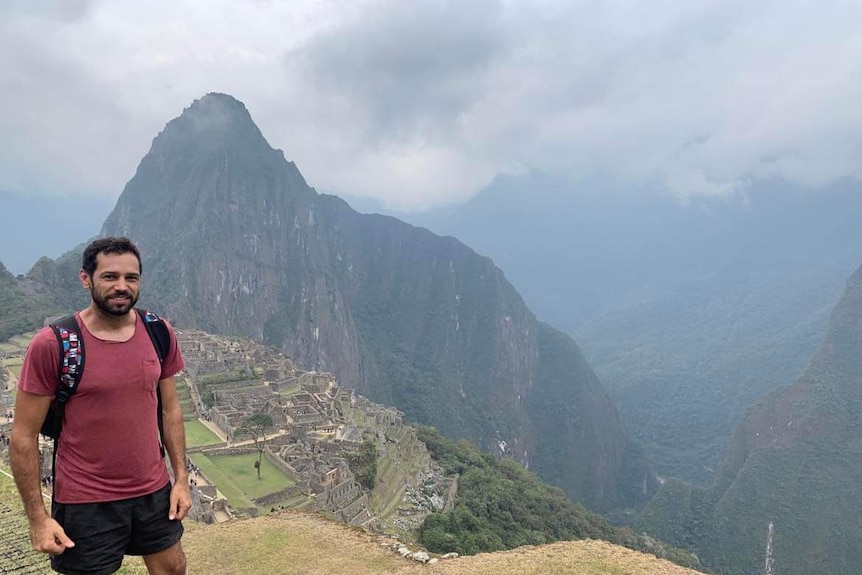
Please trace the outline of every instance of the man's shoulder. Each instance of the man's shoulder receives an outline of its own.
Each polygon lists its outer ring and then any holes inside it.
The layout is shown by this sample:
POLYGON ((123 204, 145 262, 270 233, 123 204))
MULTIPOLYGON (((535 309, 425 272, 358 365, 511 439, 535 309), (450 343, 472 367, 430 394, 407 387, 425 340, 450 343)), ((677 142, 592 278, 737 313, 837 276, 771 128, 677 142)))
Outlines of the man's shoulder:
POLYGON ((72 327, 76 327, 77 332, 81 333, 80 320, 77 312, 66 316, 59 316, 46 321, 46 325, 38 330, 31 340, 28 346, 29 348, 42 349, 49 348, 53 350, 58 348, 57 334, 52 326, 57 325, 62 321, 71 317, 75 319, 75 324, 71 324, 72 327))
POLYGON ((39 333, 46 331, 51 334, 53 330, 53 326, 73 326, 77 331, 81 331, 81 325, 82 321, 80 317, 80 312, 75 312, 70 314, 48 318, 45 322, 45 326, 39 330, 39 333))
POLYGON ((37 332, 30 342, 31 347, 35 345, 40 346, 48 344, 57 346, 57 341, 55 333, 53 329, 49 324, 37 331, 37 332))
POLYGON ((60 357, 60 346, 51 327, 46 327, 39 330, 29 343, 18 380, 18 389, 39 395, 51 395, 55 391, 58 375, 58 364, 60 357))

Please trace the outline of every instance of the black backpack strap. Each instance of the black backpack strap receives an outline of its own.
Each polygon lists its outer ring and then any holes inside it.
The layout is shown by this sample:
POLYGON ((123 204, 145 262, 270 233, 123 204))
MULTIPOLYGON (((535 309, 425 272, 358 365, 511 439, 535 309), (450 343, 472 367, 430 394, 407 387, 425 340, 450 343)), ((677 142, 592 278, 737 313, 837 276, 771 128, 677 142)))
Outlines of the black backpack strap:
MULTIPOLYGON (((135 308, 142 320, 158 356, 160 363, 164 361, 170 350, 171 341, 168 329, 164 321, 156 314, 147 310, 135 308)), ((157 385, 157 418, 160 441, 160 451, 163 458, 165 455, 162 406, 161 388, 157 385)))
POLYGON ((85 358, 84 349, 84 341, 74 314, 62 318, 50 324, 59 345, 58 380, 58 387, 41 428, 40 433, 53 439, 51 487, 53 492, 56 475, 56 461, 59 439, 62 429, 66 404, 75 392, 82 378, 85 358))
POLYGON ((164 361, 170 351, 171 341, 169 332, 164 320, 154 313, 147 310, 136 308, 137 313, 139 314, 145 326, 159 358, 160 362, 164 361))
POLYGON ((75 315, 70 315, 50 324, 59 346, 58 385, 57 391, 42 428, 41 433, 52 438, 56 441, 59 437, 62 427, 64 413, 67 401, 75 392, 81 380, 85 361, 84 344, 75 315))

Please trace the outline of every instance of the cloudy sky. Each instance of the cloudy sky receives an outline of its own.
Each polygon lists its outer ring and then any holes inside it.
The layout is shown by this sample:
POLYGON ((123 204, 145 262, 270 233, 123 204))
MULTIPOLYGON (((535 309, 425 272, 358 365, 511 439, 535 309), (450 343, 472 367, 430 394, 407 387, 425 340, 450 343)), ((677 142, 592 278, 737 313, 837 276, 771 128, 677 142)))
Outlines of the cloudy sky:
POLYGON ((499 175, 538 172, 573 178, 610 176, 636 189, 660 190, 684 198, 733 194, 758 178, 779 178, 815 187, 843 177, 862 177, 862 1, 698 0, 501 0, 441 1, 367 0, 159 0, 114 2, 93 0, 3 0, 0 4, 0 196, 116 198, 158 132, 196 98, 210 91, 228 92, 244 102, 270 143, 295 161, 310 184, 327 193, 375 198, 391 209, 418 210, 468 199, 499 175))

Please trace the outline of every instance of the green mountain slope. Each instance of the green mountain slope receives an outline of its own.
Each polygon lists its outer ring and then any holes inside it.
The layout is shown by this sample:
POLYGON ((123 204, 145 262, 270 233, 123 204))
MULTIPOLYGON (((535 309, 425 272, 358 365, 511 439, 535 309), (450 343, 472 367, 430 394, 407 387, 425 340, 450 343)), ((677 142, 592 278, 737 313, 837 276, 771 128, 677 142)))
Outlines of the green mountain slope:
POLYGON ((862 266, 848 280, 844 294, 833 311, 825 340, 795 384, 770 394, 751 409, 735 431, 732 443, 720 469, 716 483, 710 490, 696 490, 675 482, 665 484, 645 511, 639 526, 673 544, 692 544, 703 562, 725 574, 755 573, 765 562, 769 523, 774 527, 773 552, 776 573, 792 575, 858 574, 862 564, 862 369, 862 266))
POLYGON ((628 528, 612 526, 604 519, 569 501, 559 489, 547 487, 534 475, 512 460, 483 453, 466 441, 454 442, 444 439, 435 429, 423 428, 419 436, 447 474, 458 474, 456 503, 450 511, 432 513, 426 519, 421 529, 420 542, 430 551, 443 554, 453 552, 464 554, 498 551, 528 545, 537 545, 563 540, 600 539, 665 558, 684 566, 696 568, 700 565, 697 558, 686 552, 668 546, 647 536, 637 535, 628 528))
POLYGON ((0 317, 0 342, 16 335, 32 331, 42 326, 45 317, 58 313, 61 308, 36 283, 29 281, 20 281, 14 276, 0 262, 0 317))

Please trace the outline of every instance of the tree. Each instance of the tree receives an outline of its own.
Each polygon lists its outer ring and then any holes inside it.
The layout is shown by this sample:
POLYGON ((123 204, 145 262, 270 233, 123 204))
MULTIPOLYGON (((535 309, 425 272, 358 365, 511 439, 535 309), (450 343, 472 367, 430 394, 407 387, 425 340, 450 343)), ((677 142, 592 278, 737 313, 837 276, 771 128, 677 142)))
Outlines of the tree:
POLYGON ((255 447, 260 455, 254 465, 257 471, 258 479, 261 480, 261 464, 266 442, 266 435, 273 425, 272 417, 263 413, 257 413, 244 419, 239 430, 242 435, 248 436, 253 440, 255 447))
POLYGON ((347 454, 346 459, 357 481, 364 487, 369 490, 373 489, 376 482, 378 449, 373 440, 365 439, 362 444, 360 451, 355 454, 347 454))

